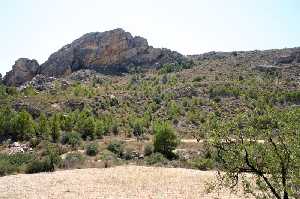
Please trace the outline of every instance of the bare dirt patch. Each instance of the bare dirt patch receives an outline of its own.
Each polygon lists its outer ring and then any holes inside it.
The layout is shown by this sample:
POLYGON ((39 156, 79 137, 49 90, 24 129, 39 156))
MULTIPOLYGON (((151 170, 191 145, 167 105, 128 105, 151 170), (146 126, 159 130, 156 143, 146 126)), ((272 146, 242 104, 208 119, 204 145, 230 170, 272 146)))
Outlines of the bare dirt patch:
POLYGON ((0 178, 0 198, 6 199, 11 198, 17 199, 32 198, 36 199, 57 198, 67 199, 88 198, 143 198, 187 198, 191 199, 196 198, 225 198, 223 199, 246 198, 242 195, 236 195, 225 190, 217 191, 213 193, 207 194, 205 190, 205 183, 213 180, 215 176, 215 172, 211 171, 200 171, 187 169, 131 166, 121 166, 117 167, 104 169, 83 169, 59 171, 52 173, 44 173, 28 175, 24 174, 4 177, 0 178))

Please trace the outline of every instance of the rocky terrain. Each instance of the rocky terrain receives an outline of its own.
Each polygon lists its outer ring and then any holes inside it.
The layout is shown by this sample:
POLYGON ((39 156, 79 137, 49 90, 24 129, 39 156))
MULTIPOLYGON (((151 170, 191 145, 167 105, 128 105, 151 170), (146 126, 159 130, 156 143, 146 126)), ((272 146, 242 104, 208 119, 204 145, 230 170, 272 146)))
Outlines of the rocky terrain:
POLYGON ((47 61, 39 66, 36 61, 22 58, 16 61, 12 71, 7 74, 4 79, 4 83, 8 85, 16 85, 18 86, 27 81, 30 81, 37 73, 49 77, 63 77, 81 69, 92 69, 101 73, 118 74, 127 73, 135 67, 150 68, 160 67, 164 64, 169 63, 183 63, 188 61, 182 54, 166 49, 160 49, 149 46, 147 40, 139 36, 133 37, 130 33, 120 29, 116 29, 110 31, 89 33, 84 35, 78 39, 67 45, 51 55, 47 61))
MULTIPOLYGON (((52 174, 9 176, 2 179, 10 186, 16 181, 17 188, 2 188, 9 190, 0 196, 6 198, 34 198, 37 194, 46 197, 54 198, 59 194, 68 197, 80 198, 84 194, 90 194, 90 198, 97 197, 146 197, 173 196, 177 198, 193 198, 210 196, 203 193, 201 178, 206 180, 205 173, 196 170, 206 171, 210 178, 213 170, 225 171, 230 164, 224 164, 224 160, 230 159, 231 154, 223 158, 222 154, 213 142, 220 141, 219 145, 229 141, 229 150, 241 143, 256 149, 252 162, 259 164, 261 160, 272 169, 276 167, 276 172, 281 170, 278 157, 288 157, 274 154, 268 158, 260 158, 272 153, 272 142, 283 125, 287 125, 282 131, 290 133, 280 149, 292 147, 291 151, 296 153, 290 157, 300 157, 297 130, 300 101, 300 48, 277 49, 260 51, 214 52, 185 56, 167 49, 152 48, 143 37, 135 37, 121 29, 98 33, 88 33, 51 55, 45 63, 39 65, 36 61, 23 58, 16 61, 12 71, 8 72, 0 86, 0 176, 22 173, 34 173, 50 171, 83 168, 107 168, 101 169, 62 171, 52 174), (232 135, 247 126, 251 134, 239 143, 240 136, 232 135), (214 137, 227 131, 228 140, 214 137), (179 169, 146 168, 143 166, 175 168, 179 169), (121 165, 134 165, 143 167, 115 167, 121 165), (116 183, 101 189, 106 182, 116 183), (230 129, 231 125, 236 126, 235 132, 230 129), (178 186, 183 180, 187 186, 178 186), (87 188, 79 192, 78 186, 87 188), (109 194, 107 189, 117 191, 109 194), (286 113, 288 117, 278 117, 286 113), (42 179, 45 186, 40 186, 42 179), (153 182, 162 183, 158 185, 153 182)), ((242 172, 251 170, 241 158, 239 163, 242 172)), ((290 173, 297 177, 297 158, 296 158, 290 173)), ((297 193, 299 186, 290 186, 291 190, 297 193)))

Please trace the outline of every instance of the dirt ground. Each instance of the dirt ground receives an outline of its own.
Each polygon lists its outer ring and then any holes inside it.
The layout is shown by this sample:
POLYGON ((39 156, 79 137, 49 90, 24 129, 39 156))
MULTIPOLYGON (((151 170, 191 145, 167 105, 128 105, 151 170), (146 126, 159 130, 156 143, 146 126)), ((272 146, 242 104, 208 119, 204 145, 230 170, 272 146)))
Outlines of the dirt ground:
POLYGON ((220 198, 224 199, 245 198, 243 195, 238 196, 233 194, 226 190, 218 191, 208 194, 206 192, 205 184, 215 178, 215 172, 211 171, 203 171, 175 168, 141 167, 142 166, 120 166, 106 169, 83 169, 59 171, 53 173, 25 174, 0 177, 0 198, 3 199, 44 199, 49 198, 54 199, 83 199, 87 198, 92 199, 110 198, 111 199, 134 198, 144 198, 161 199, 180 198, 191 199, 196 198, 211 199, 220 198))

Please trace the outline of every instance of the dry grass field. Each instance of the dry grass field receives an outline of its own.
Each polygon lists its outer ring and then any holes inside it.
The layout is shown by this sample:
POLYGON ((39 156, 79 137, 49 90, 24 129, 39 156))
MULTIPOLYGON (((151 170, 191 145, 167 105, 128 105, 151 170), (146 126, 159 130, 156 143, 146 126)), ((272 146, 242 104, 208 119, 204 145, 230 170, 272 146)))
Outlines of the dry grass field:
POLYGON ((59 171, 53 173, 25 174, 7 176, 0 178, 0 199, 44 199, 49 198, 54 199, 82 199, 87 198, 91 199, 110 198, 118 199, 125 198, 153 198, 157 199, 184 198, 189 199, 198 198, 207 198, 211 199, 220 198, 229 199, 246 198, 242 195, 235 195, 226 190, 218 191, 208 194, 206 192, 206 182, 213 180, 215 176, 215 172, 211 171, 203 171, 175 168, 144 167, 138 166, 122 166, 104 169, 83 169, 59 171))

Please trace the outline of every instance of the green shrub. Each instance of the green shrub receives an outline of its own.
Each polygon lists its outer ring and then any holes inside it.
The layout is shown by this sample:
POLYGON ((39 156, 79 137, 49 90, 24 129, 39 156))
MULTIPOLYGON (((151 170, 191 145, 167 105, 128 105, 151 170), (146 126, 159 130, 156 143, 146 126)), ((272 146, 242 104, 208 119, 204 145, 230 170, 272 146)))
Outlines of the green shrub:
POLYGON ((152 154, 154 150, 154 148, 152 144, 147 144, 146 146, 145 144, 144 151, 144 156, 148 156, 152 154))
POLYGON ((174 132, 173 128, 171 127, 169 123, 163 122, 162 123, 158 123, 154 124, 153 130, 154 134, 154 152, 158 152, 163 154, 165 157, 169 158, 173 158, 174 156, 173 152, 172 151, 176 148, 179 143, 179 140, 174 132))
POLYGON ((200 82, 206 78, 203 76, 196 76, 195 79, 194 77, 192 81, 195 82, 200 82))
POLYGON ((11 124, 12 134, 12 138, 15 140, 31 140, 29 139, 35 136, 35 123, 32 118, 32 117, 28 112, 24 111, 20 112, 21 113, 16 114, 14 118, 10 118, 11 121, 10 126, 11 124))
POLYGON ((145 160, 146 163, 150 165, 159 164, 157 163, 165 164, 167 163, 167 159, 165 158, 163 154, 159 153, 155 153, 151 154, 152 155, 146 157, 145 160))
POLYGON ((214 161, 212 159, 208 158, 199 158, 195 159, 191 161, 190 162, 190 163, 192 167, 192 168, 202 170, 208 170, 213 168, 214 166, 214 161))
POLYGON ((131 120, 129 124, 130 126, 133 130, 133 134, 138 140, 144 133, 144 122, 143 118, 135 118, 131 120))
POLYGON ((34 154, 28 153, 19 153, 15 154, 10 154, 12 155, 6 154, 0 154, 0 176, 2 176, 17 172, 23 169, 24 166, 29 163, 34 159, 34 154))
POLYGON ((80 146, 81 142, 81 135, 77 132, 67 132, 63 134, 61 141, 62 144, 67 144, 73 146, 71 147, 75 149, 80 146))
POLYGON ((60 167, 65 168, 74 168, 84 164, 85 160, 85 158, 81 153, 77 152, 71 152, 73 153, 68 153, 60 166, 60 167))
POLYGON ((0 159, 0 176, 3 176, 14 173, 15 171, 16 173, 17 167, 15 165, 11 164, 8 160, 4 160, 0 159))
POLYGON ((124 151, 124 146, 122 142, 118 140, 112 140, 107 147, 108 150, 121 157, 124 151))
POLYGON ((86 117, 88 118, 83 118, 78 124, 78 130, 81 134, 83 139, 91 139, 91 140, 95 139, 96 135, 95 130, 95 122, 93 118, 91 117, 86 117))
POLYGON ((61 161, 60 152, 59 154, 59 149, 56 145, 52 144, 46 143, 45 150, 43 154, 45 156, 41 159, 37 159, 29 163, 26 168, 25 172, 28 173, 51 172, 53 172, 54 171, 56 166, 60 165, 61 161))
POLYGON ((86 150, 86 154, 90 156, 94 156, 98 154, 99 150, 99 147, 97 143, 89 143, 88 145, 87 143, 86 150))
POLYGON ((51 127, 51 137, 53 142, 58 142, 60 137, 61 131, 60 120, 58 114, 54 114, 51 119, 50 121, 51 127))

